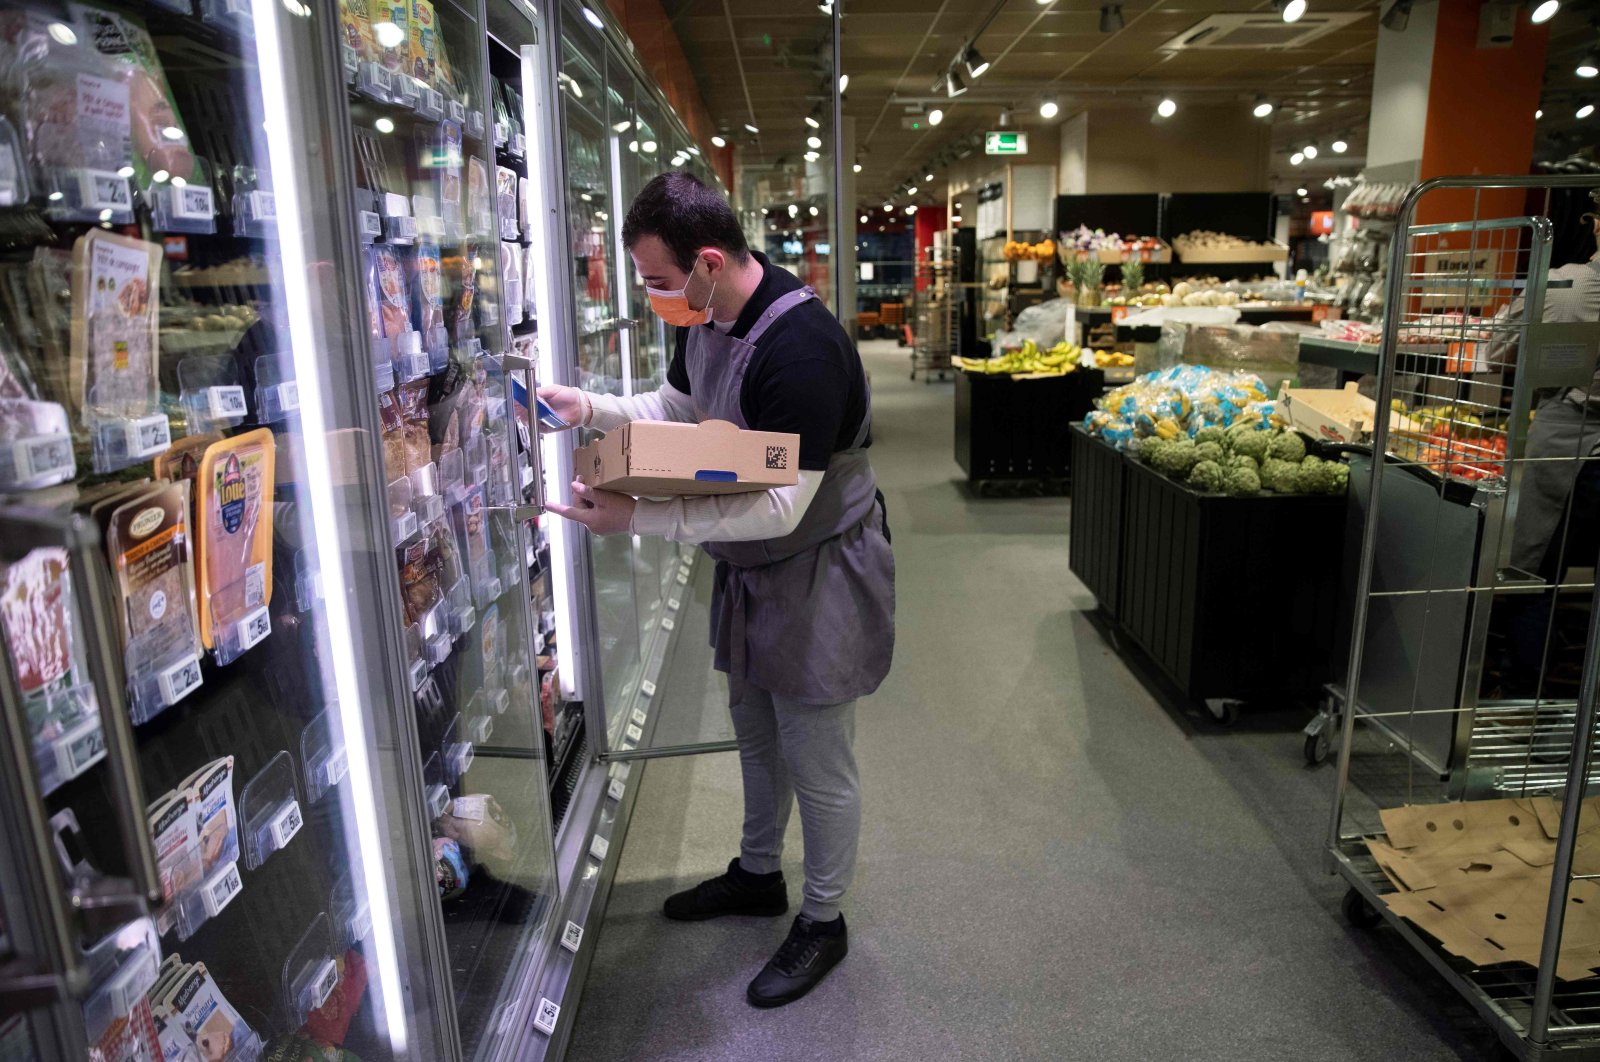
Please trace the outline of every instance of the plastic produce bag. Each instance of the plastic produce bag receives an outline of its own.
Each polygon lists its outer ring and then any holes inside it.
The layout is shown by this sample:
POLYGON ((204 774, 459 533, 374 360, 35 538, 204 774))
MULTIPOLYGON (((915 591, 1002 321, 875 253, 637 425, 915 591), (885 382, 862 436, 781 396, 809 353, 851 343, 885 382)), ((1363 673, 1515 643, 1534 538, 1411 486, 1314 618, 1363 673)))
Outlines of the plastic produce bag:
MULTIPOLYGON (((1031 339, 1042 350, 1047 350, 1066 338, 1068 308, 1073 306, 1071 300, 1057 298, 1029 307, 1018 314, 1012 330, 997 333, 994 340, 994 349, 1001 351, 1021 349, 1025 341, 1031 339)), ((1070 337, 1074 342, 1077 337, 1070 337)))

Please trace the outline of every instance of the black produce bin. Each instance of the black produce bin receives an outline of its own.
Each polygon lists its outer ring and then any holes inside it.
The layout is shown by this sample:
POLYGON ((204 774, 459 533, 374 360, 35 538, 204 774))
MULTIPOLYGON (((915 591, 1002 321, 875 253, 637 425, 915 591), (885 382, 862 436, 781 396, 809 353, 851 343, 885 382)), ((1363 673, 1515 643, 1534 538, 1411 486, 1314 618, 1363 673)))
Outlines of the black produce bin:
POLYGON ((1124 630, 1186 695, 1192 698, 1237 698, 1318 691, 1332 677, 1340 598, 1346 499, 1342 497, 1262 495, 1244 498, 1199 494, 1131 459, 1125 459, 1122 572, 1118 619, 1124 630))
POLYGON ((1122 571, 1124 485, 1127 465, 1122 453, 1076 423, 1070 429, 1073 490, 1070 514, 1069 568, 1095 596, 1102 610, 1115 618, 1119 607, 1122 571))
POLYGON ((1098 369, 1081 369, 1059 377, 1017 380, 1007 376, 963 372, 957 373, 955 403, 955 458, 971 482, 1014 480, 1065 480, 1070 474, 1069 426, 1083 419, 1104 389, 1104 373, 1098 369))

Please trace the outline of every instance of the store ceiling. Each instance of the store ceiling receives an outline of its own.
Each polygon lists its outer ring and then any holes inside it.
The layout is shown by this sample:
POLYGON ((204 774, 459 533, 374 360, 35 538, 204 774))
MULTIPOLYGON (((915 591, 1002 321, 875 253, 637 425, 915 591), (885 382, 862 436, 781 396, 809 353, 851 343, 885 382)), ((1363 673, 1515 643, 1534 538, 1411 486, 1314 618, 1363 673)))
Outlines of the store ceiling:
MULTIPOLYGON (((935 171, 934 189, 943 188, 942 167, 1010 112, 1012 126, 1029 130, 1046 124, 1037 107, 1047 95, 1059 103, 1055 123, 1094 106, 1151 109, 1164 94, 1184 103, 1229 103, 1249 109, 1258 93, 1274 101, 1272 171, 1282 184, 1316 182, 1361 165, 1380 17, 1378 0, 1311 0, 1306 22, 1327 15, 1340 24, 1299 45, 1240 49, 1168 49, 1171 42, 1213 15, 1233 13, 1272 17, 1272 0, 1123 0, 1123 30, 1100 33, 1100 0, 843 0, 842 69, 850 76, 844 112, 855 119, 858 205, 881 203, 909 180, 921 186, 918 200, 935 201, 924 174, 935 171), (973 35, 979 51, 993 66, 954 100, 932 88, 973 35), (1318 161, 1293 168, 1288 156, 1308 142, 1324 145, 1318 161), (1340 136, 1350 142, 1349 154, 1334 157, 1325 147, 1340 136), (929 127, 926 112, 937 105, 946 115, 939 127, 929 127)), ((831 17, 813 0, 662 0, 714 120, 740 147, 742 164, 801 171, 807 136, 819 135, 830 148, 832 138, 805 125, 804 115, 825 106, 831 69, 831 17), (762 131, 755 137, 742 130, 747 121, 762 131)), ((1572 116, 1576 95, 1588 86, 1570 73, 1576 58, 1594 42, 1594 33, 1574 2, 1551 26, 1551 62, 1541 156, 1564 155, 1595 136, 1572 116)))

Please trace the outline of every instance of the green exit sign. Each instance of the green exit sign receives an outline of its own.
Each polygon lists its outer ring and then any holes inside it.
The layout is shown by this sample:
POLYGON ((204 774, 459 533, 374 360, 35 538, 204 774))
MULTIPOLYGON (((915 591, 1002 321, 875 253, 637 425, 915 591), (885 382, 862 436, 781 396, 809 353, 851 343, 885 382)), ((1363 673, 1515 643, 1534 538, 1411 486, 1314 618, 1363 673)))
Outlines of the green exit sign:
POLYGON ((985 151, 987 155, 1026 155, 1028 151, 1027 133, 1019 131, 988 131, 985 136, 985 151))

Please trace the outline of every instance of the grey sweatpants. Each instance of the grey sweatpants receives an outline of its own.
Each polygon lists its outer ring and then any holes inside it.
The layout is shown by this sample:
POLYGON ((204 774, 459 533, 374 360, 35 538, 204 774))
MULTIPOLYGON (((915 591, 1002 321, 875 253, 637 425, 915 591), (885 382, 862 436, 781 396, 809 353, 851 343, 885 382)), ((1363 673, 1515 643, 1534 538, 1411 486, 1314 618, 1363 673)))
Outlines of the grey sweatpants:
POLYGON ((730 705, 741 760, 745 805, 740 864, 749 873, 770 873, 780 869, 784 835, 794 802, 798 798, 804 846, 805 880, 801 913, 812 920, 831 921, 840 914, 840 902, 854 874, 860 827, 859 781, 853 750, 855 700, 825 707, 800 704, 747 685, 741 700, 730 705))

